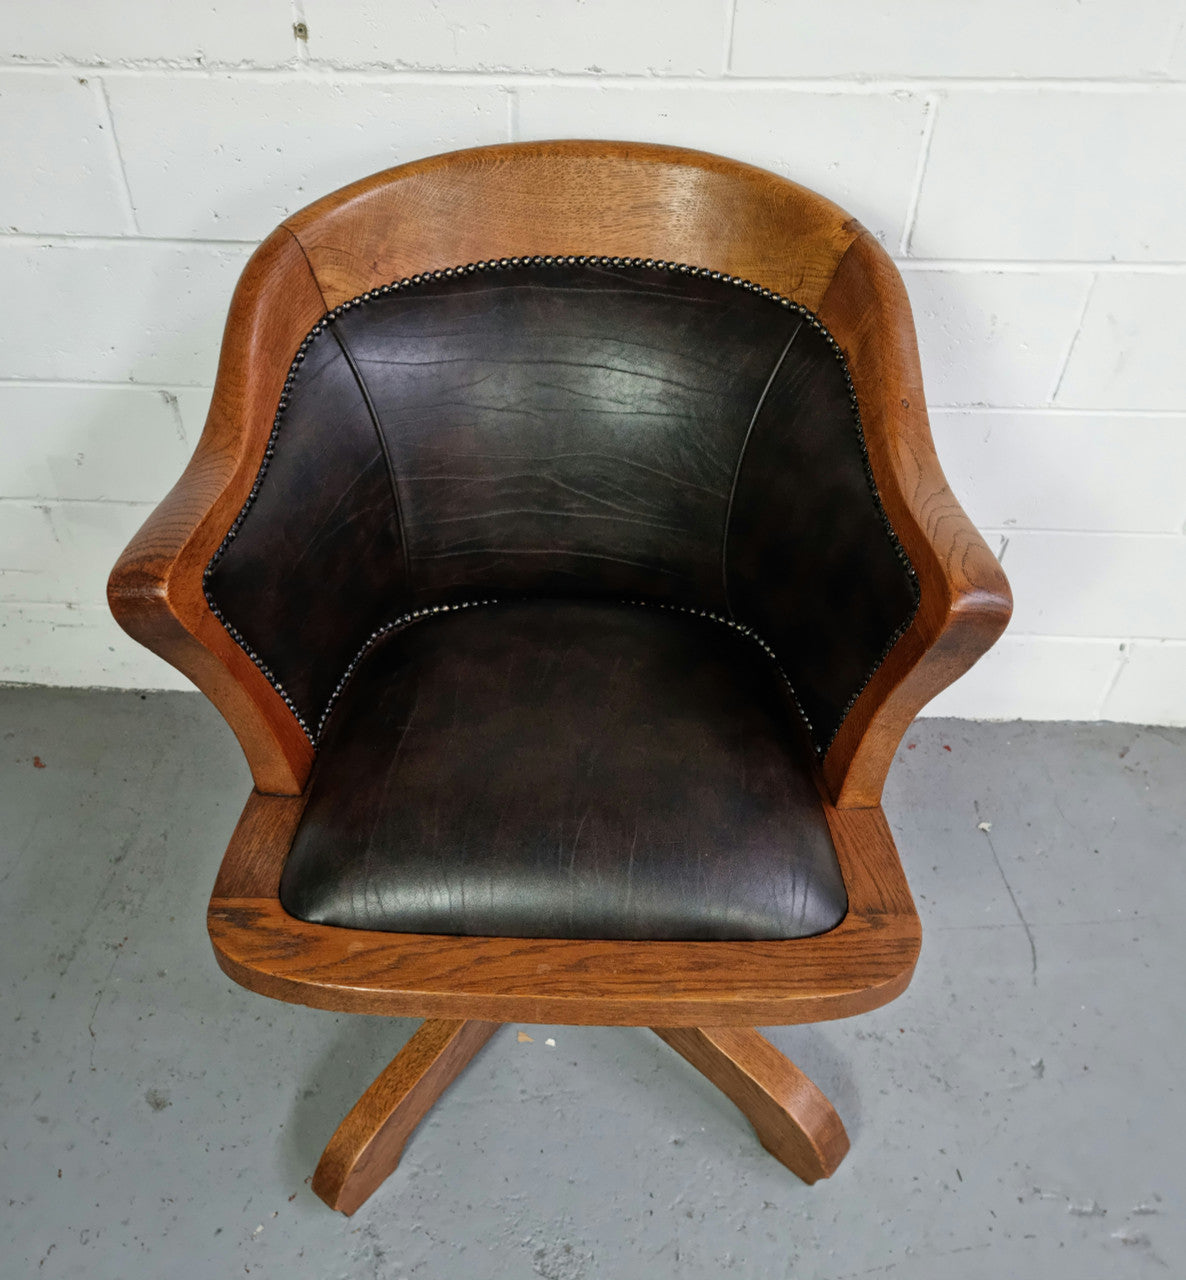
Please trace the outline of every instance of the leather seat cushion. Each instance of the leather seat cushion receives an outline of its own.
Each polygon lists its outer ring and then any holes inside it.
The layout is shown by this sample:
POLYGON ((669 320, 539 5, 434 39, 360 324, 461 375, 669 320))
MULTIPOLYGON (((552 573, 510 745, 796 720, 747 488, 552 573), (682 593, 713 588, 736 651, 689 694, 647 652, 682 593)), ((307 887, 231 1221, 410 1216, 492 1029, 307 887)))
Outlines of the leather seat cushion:
POLYGON ((308 800, 282 878, 281 901, 290 914, 311 922, 388 931, 489 936, 676 940, 794 938, 829 930, 846 914, 846 892, 798 726, 776 668, 754 641, 717 622, 668 609, 537 598, 437 614, 388 635, 362 661, 335 707, 322 742, 308 800))

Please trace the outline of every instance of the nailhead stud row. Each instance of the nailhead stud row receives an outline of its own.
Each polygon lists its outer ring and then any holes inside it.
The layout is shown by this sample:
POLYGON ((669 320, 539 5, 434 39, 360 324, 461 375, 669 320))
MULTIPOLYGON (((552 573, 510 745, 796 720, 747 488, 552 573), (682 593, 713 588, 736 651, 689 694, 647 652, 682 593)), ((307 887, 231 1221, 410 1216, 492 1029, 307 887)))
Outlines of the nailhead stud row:
POLYGON ((673 604, 668 602, 629 599, 621 602, 634 607, 654 608, 700 618, 721 625, 754 642, 767 656, 786 685, 793 703, 818 753, 823 754, 815 739, 814 727, 800 701, 792 681, 784 669, 774 648, 753 628, 732 618, 718 614, 714 611, 673 604))
POLYGON ((434 605, 408 611, 378 628, 371 633, 347 665, 336 685, 321 715, 312 739, 315 745, 320 741, 333 709, 352 676, 371 649, 383 639, 419 621, 439 615, 498 603, 497 598, 486 598, 434 605))
MULTIPOLYGON (((406 612, 372 632, 348 664, 337 684, 321 716, 313 736, 314 741, 320 741, 333 709, 352 676, 372 649, 385 638, 422 620, 444 614, 503 603, 496 597, 427 606, 406 612)), ((787 686, 794 705, 810 734, 812 725, 799 701, 790 678, 782 667, 774 648, 752 627, 708 610, 664 602, 626 598, 619 601, 620 605, 635 608, 653 608, 701 619, 721 625, 754 642, 774 664, 776 670, 787 686)))
MULTIPOLYGON (((304 338, 294 357, 283 388, 263 458, 247 500, 204 571, 203 584, 208 607, 279 694, 314 747, 319 743, 332 708, 362 659, 379 640, 427 616, 496 602, 492 600, 474 600, 410 611, 389 622, 368 637, 339 680, 313 731, 274 673, 220 609, 211 592, 211 576, 240 529, 256 499, 274 451, 284 415, 300 367, 312 343, 343 314, 371 301, 432 282, 456 279, 478 273, 577 265, 654 270, 708 278, 751 292, 797 314, 824 339, 841 367, 866 481, 883 527, 910 583, 914 606, 892 634, 875 663, 844 705, 841 724, 886 657, 914 620, 921 598, 917 574, 893 528, 880 497, 870 463, 857 397, 841 347, 823 324, 807 307, 753 281, 711 269, 662 259, 597 255, 534 255, 489 259, 412 275, 365 292, 329 310, 304 338)), ((775 663, 808 730, 811 741, 820 756, 826 754, 840 726, 821 742, 773 648, 750 627, 709 611, 655 602, 629 601, 637 606, 650 604, 716 621, 753 639, 775 663)))

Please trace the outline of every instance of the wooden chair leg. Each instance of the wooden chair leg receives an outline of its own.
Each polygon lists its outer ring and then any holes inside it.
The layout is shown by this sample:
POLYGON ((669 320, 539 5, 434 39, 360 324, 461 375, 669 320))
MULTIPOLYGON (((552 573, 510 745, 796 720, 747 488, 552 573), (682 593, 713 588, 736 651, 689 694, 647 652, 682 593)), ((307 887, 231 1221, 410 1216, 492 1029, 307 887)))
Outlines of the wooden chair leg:
POLYGON ((774 1157, 809 1184, 833 1173, 849 1149, 849 1141, 841 1120, 827 1098, 805 1074, 754 1029, 726 1027, 692 1028, 654 1028, 656 1033, 727 1095, 750 1120, 761 1142, 774 1157))
POLYGON ((483 1021, 431 1019, 425 1021, 399 1053, 369 1087, 337 1129, 323 1153, 312 1180, 312 1189, 325 1203, 347 1215, 353 1214, 395 1169, 411 1132, 501 1023, 483 1021))

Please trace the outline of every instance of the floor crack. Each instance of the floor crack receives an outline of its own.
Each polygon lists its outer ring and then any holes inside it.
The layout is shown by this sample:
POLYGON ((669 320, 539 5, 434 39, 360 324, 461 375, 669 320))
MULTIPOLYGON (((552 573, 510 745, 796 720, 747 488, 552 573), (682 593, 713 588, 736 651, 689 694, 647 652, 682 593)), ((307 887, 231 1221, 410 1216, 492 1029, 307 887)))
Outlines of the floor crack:
MULTIPOLYGON (((1031 955, 1031 980, 1034 987, 1038 985, 1038 959, 1035 940, 1030 925, 1023 915, 1016 896, 1007 877, 991 836, 991 831, 981 828, 988 844, 998 871, 1011 901, 1018 920, 1024 929, 1029 944, 1031 955)), ((974 810, 979 819, 980 813, 978 801, 974 801, 974 810)))

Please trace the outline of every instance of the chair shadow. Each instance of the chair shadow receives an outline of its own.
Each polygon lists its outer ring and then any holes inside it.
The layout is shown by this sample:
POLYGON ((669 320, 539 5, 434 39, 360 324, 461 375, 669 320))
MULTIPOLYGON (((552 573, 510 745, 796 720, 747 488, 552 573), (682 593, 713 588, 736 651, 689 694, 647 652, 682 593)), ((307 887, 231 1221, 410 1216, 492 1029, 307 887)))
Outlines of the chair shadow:
MULTIPOLYGON (((307 1184, 330 1137, 366 1089, 421 1025, 418 1019, 360 1015, 337 1015, 338 1024, 300 1077, 277 1154, 286 1183, 307 1184)), ((597 1028, 609 1034, 582 1038, 582 1066, 609 1079, 631 1078, 641 1096, 662 1089, 670 1102, 678 1089, 683 1097, 674 1099, 677 1112, 719 1116, 723 1132, 731 1131, 742 1141, 757 1141, 745 1116, 706 1078, 645 1027, 597 1028)), ((833 1103, 854 1143, 860 1133, 862 1116, 860 1096, 849 1061, 817 1026, 762 1028, 762 1033, 814 1080, 833 1103)))
POLYGON ((817 1024, 758 1028, 766 1037, 814 1082, 827 1097, 841 1118, 851 1142, 855 1143, 862 1129, 863 1111, 861 1096, 849 1057, 842 1053, 832 1038, 817 1024))
MULTIPOLYGON (((664 1088, 668 1100, 677 1088, 683 1092, 689 1114, 697 1107, 722 1118, 723 1125, 757 1143, 748 1119, 713 1083, 645 1027, 605 1028, 614 1035, 591 1038, 585 1044, 582 1064, 609 1076, 629 1076, 640 1094, 664 1088)), ((833 1104, 854 1144, 861 1130, 863 1114, 860 1095, 850 1061, 824 1032, 812 1025, 757 1029, 815 1082, 833 1104)))
POLYGON ((281 1140, 279 1155, 283 1176, 296 1184, 307 1183, 333 1133, 364 1092, 421 1025, 421 1019, 337 1014, 338 1026, 316 1056, 310 1058, 295 1086, 295 1096, 281 1140))

